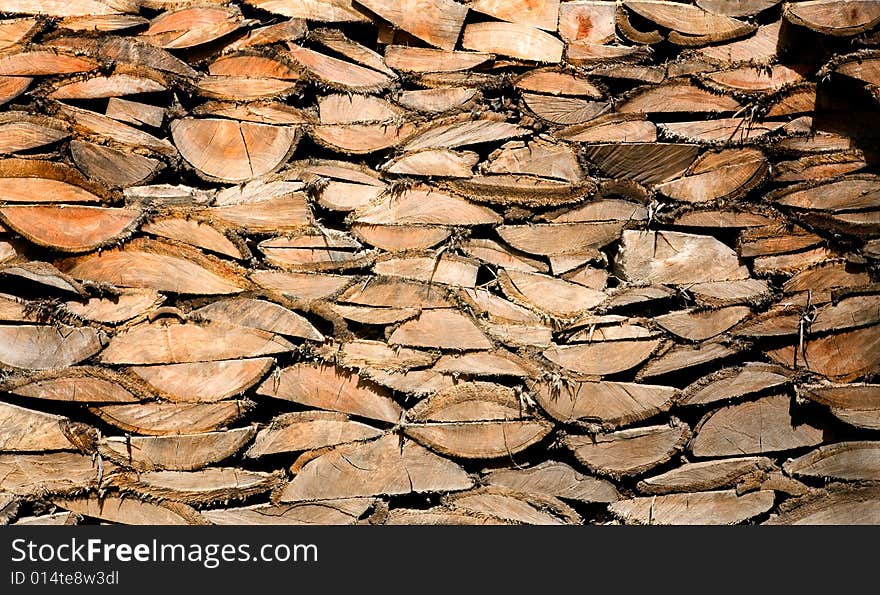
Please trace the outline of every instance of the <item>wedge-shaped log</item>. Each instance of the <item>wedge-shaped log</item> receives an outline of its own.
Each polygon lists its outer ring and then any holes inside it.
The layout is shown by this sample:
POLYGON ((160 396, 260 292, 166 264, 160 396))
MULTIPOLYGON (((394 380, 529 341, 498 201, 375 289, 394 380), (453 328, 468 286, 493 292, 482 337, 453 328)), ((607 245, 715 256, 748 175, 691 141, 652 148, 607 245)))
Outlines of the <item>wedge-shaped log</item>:
POLYGON ((854 426, 874 430, 880 429, 880 385, 873 384, 838 384, 836 385, 808 385, 800 387, 799 394, 813 401, 829 407, 832 414, 839 419, 854 426))
POLYGON ((691 434, 686 424, 673 424, 629 429, 607 434, 589 435, 569 435, 564 440, 565 444, 574 454, 575 458, 589 469, 601 475, 607 475, 614 479, 641 474, 669 460, 684 447, 691 434))
POLYGON ((472 487, 474 482, 463 469, 451 461, 434 454, 411 440, 403 440, 394 435, 388 435, 375 441, 360 444, 341 446, 307 463, 293 480, 276 492, 275 497, 280 502, 312 501, 381 495, 399 495, 464 490, 472 487))
POLYGON ((109 494, 103 497, 93 494, 64 498, 55 498, 51 501, 58 507, 81 515, 115 523, 130 525, 204 525, 209 524, 196 510, 182 503, 166 501, 154 503, 130 497, 126 498, 115 494, 109 494))
POLYGON ((111 483, 123 491, 161 500, 170 500, 195 505, 238 500, 270 491, 280 484, 281 478, 279 474, 262 472, 226 467, 214 467, 195 471, 152 471, 137 473, 120 473, 111 478, 111 483))
POLYGON ((90 411, 109 424, 128 432, 159 436, 210 432, 226 426, 246 414, 253 406, 252 402, 245 400, 236 400, 213 403, 143 403, 135 405, 107 405, 90 408, 90 411))
POLYGON ((65 325, 54 326, 42 325, 0 325, 0 364, 16 368, 44 370, 75 365, 101 351, 105 338, 103 334, 90 327, 69 327, 65 325))
POLYGON ((403 411, 396 402, 388 396, 386 391, 375 388, 369 383, 365 382, 356 374, 348 373, 337 367, 321 365, 298 364, 282 369, 277 378, 269 378, 258 388, 257 393, 321 409, 340 412, 390 423, 399 423, 403 411))
POLYGON ((777 452, 821 444, 825 438, 826 431, 811 420, 796 419, 791 412, 791 398, 779 395, 717 409, 707 414, 695 429, 695 436, 688 448, 697 457, 714 457, 777 452))
POLYGON ((584 382, 568 381, 557 388, 547 382, 533 383, 532 393, 540 406, 553 418, 563 423, 584 422, 591 424, 599 424, 608 429, 625 426, 669 410, 677 393, 676 389, 664 386, 617 382, 584 382))
POLYGON ((841 442, 822 446, 800 457, 788 461, 782 466, 789 475, 795 476, 855 481, 880 481, 880 445, 874 441, 865 441, 841 442))
POLYGON ((75 453, 57 452, 40 454, 0 454, 0 488, 3 492, 21 496, 42 497, 48 494, 71 494, 101 487, 102 481, 102 471, 105 478, 114 473, 114 464, 105 462, 102 470, 91 456, 75 453))
POLYGON ((380 430, 359 422, 351 421, 346 414, 326 411, 306 411, 283 414, 272 419, 269 425, 259 431, 252 446, 246 451, 246 456, 254 458, 279 453, 314 450, 351 442, 357 442, 375 439, 384 433, 380 430))
POLYGON ((250 288, 250 284, 239 267, 185 246, 139 238, 122 247, 87 255, 66 259, 58 263, 60 269, 75 278, 135 288, 153 289, 158 291, 189 294, 210 295, 235 294, 250 288))
POLYGON ((224 431, 151 437, 131 436, 102 438, 98 444, 98 453, 121 466, 141 471, 147 471, 160 469, 177 470, 195 470, 226 459, 234 455, 256 435, 256 427, 252 426, 224 431))
POLYGON ((611 504, 608 509, 616 516, 628 524, 659 525, 731 525, 741 523, 769 511, 774 504, 775 496, 773 491, 767 490, 752 492, 740 496, 733 490, 672 494, 623 500, 611 504))
POLYGON ((97 434, 95 430, 85 424, 71 421, 64 417, 5 403, 0 403, 0 452, 36 452, 79 449, 85 451, 93 450, 97 434))
POLYGON ((638 490, 643 493, 656 494, 710 490, 732 487, 745 478, 762 471, 771 471, 774 467, 772 460, 765 457, 741 457, 688 463, 661 474, 643 479, 638 484, 638 490))
POLYGON ((582 502, 613 502, 619 499, 619 494, 611 482, 585 475, 564 463, 553 461, 546 461, 532 467, 521 469, 500 469, 491 472, 484 478, 488 485, 526 494, 535 494, 582 502))
POLYGON ((253 357, 290 351, 294 346, 283 339, 265 331, 217 322, 209 322, 198 324, 161 321, 134 326, 128 330, 115 336, 101 355, 103 363, 118 364, 168 364, 213 361, 253 357))
POLYGON ((241 394, 261 380, 273 365, 273 359, 268 357, 256 358, 234 359, 214 361, 179 363, 160 365, 130 366, 127 371, 144 381, 154 394, 170 401, 207 403, 219 401, 229 397, 241 394))

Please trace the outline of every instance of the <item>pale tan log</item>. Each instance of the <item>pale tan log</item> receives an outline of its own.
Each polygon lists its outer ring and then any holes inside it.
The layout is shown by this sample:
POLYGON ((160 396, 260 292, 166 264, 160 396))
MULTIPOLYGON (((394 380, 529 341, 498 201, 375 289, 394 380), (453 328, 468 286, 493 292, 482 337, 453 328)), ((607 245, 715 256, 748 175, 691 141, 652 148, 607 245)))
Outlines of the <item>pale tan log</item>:
POLYGON ((425 310, 416 318, 405 322, 393 332, 389 338, 389 343, 422 347, 431 347, 457 350, 490 349, 494 346, 472 319, 465 315, 448 309, 425 310))
POLYGON ((583 502, 613 502, 619 499, 619 495, 613 484, 605 480, 592 477, 581 473, 564 463, 552 461, 546 461, 533 467, 522 469, 501 469, 490 472, 485 478, 488 485, 516 492, 541 495, 583 502))
POLYGON ((836 385, 807 385, 799 388, 799 395, 828 407, 833 415, 845 422, 854 426, 873 430, 880 429, 880 386, 868 384, 840 384, 836 385))
POLYGON ((601 475, 607 475, 615 479, 641 474, 667 461, 684 447, 690 435, 688 427, 682 424, 629 429, 609 434, 587 435, 569 435, 564 440, 565 444, 574 454, 575 458, 589 469, 601 475))
POLYGON ((281 370, 277 378, 268 378, 257 390, 258 394, 295 402, 303 405, 350 414, 397 424, 400 419, 402 411, 399 405, 387 395, 386 391, 377 389, 362 381, 357 374, 348 373, 339 368, 327 366, 315 366, 308 364, 298 364, 281 370))
POLYGON ((713 310, 687 310, 674 312, 656 317, 654 321, 663 328, 679 337, 694 341, 700 341, 714 337, 728 330, 747 317, 750 313, 750 308, 743 306, 732 306, 713 310))
POLYGON ((614 39, 615 35, 615 18, 616 6, 608 2, 579 0, 562 2, 559 7, 558 29, 561 37, 567 42, 576 42, 602 44, 614 39))
POLYGON ((299 337, 320 342, 325 338, 306 318, 277 304, 268 301, 245 298, 233 298, 214 302, 193 312, 190 317, 195 319, 220 321, 229 324, 248 327, 287 336, 299 337))
POLYGON ((575 510, 554 497, 536 494, 527 494, 496 487, 487 487, 449 496, 444 500, 454 508, 470 513, 496 517, 512 523, 524 525, 552 525, 581 524, 582 520, 575 510))
POLYGON ((623 500, 611 504, 608 509, 616 516, 628 524, 661 525, 728 525, 739 524, 769 511, 775 502, 775 495, 773 491, 767 490, 752 492, 739 496, 734 490, 672 494, 623 500))
POLYGON ((122 466, 141 471, 162 469, 177 470, 196 470, 234 455, 257 434, 256 426, 224 431, 149 437, 131 436, 102 438, 98 444, 98 451, 101 455, 122 466))
POLYGON ((238 508, 219 508, 200 511, 202 515, 214 525, 353 525, 374 505, 374 498, 351 498, 350 499, 328 500, 317 503, 307 503, 283 505, 262 504, 238 508))
POLYGON ((140 500, 136 498, 124 498, 114 494, 101 497, 94 495, 86 495, 67 498, 56 498, 51 501, 57 506, 78 514, 124 525, 204 525, 209 524, 196 510, 184 504, 175 502, 164 502, 154 503, 140 500))
POLYGON ((179 402, 207 403, 219 401, 242 393, 262 379, 273 365, 273 358, 261 358, 182 363, 162 365, 134 366, 127 368, 129 372, 144 381, 155 394, 170 401, 179 402))
POLYGON ((787 461, 783 466, 786 473, 793 476, 853 481, 880 481, 880 446, 874 441, 865 441, 841 442, 822 446, 800 457, 787 461))
POLYGON ((91 407, 90 411, 104 421, 124 431, 139 434, 160 436, 211 432, 226 426, 246 414, 254 406, 252 402, 243 400, 212 403, 167 403, 157 402, 132 405, 108 405, 91 407))
POLYGON ((286 352, 294 349, 292 344, 268 332, 217 322, 207 322, 202 324, 163 321, 154 323, 138 325, 114 337, 101 356, 102 362, 116 364, 167 364, 243 358, 286 352))
POLYGON ((429 366, 435 362, 437 358, 436 353, 396 346, 392 347, 381 341, 376 341, 358 339, 337 344, 327 344, 318 351, 326 359, 331 359, 341 366, 369 371, 380 370, 391 372, 401 372, 411 368, 417 368, 429 366))
POLYGON ((281 476, 277 473, 268 473, 227 467, 223 468, 214 467, 195 471, 177 471, 165 470, 136 473, 121 473, 113 476, 111 483, 122 491, 160 500, 169 500, 194 505, 200 505, 242 499, 270 491, 281 483, 281 476))
POLYGON ((838 484, 816 493, 810 494, 795 501, 770 518, 765 524, 772 525, 877 525, 880 521, 880 490, 875 486, 852 487, 838 484))
POLYGON ((382 225, 389 224, 462 225, 467 226, 501 223, 501 217, 488 208, 476 205, 465 200, 442 193, 425 189, 415 189, 406 191, 394 200, 389 195, 378 202, 355 211, 353 221, 358 223, 382 225))
POLYGON ((240 268, 219 259, 205 255, 197 250, 154 240, 139 238, 120 248, 114 248, 100 253, 71 258, 58 263, 60 269, 75 278, 108 283, 125 287, 139 288, 178 293, 207 294, 222 294, 239 293, 250 286, 249 282, 245 279, 240 268))
POLYGON ((774 469, 774 465, 771 459, 764 457, 738 457, 740 458, 719 459, 686 464, 661 474, 643 479, 637 486, 640 492, 651 494, 661 494, 710 490, 733 487, 743 479, 753 474, 774 469))
POLYGON ((544 357, 564 368, 581 374, 593 376, 609 375, 628 370, 645 361, 661 345, 661 340, 649 340, 621 341, 577 344, 568 346, 554 346, 543 353, 544 357))
POLYGON ((275 494, 275 498, 281 502, 315 501, 368 496, 457 491, 473 487, 473 481, 458 465, 431 452, 412 441, 406 440, 402 442, 398 436, 388 435, 378 440, 359 445, 341 446, 307 463, 296 477, 275 494))
POLYGON ((572 318, 603 303, 607 297, 603 292, 546 275, 512 270, 499 272, 498 276, 501 287, 505 295, 513 301, 536 311, 560 318, 572 318))
POLYGON ((68 418, 1 402, 0 405, 0 452, 38 452, 60 450, 92 450, 97 435, 93 428, 78 422, 71 422, 68 418))
POLYGON ((462 43, 462 48, 481 52, 492 53, 536 62, 557 63, 561 61, 564 45, 559 39, 545 32, 530 26, 517 23, 486 22, 484 23, 471 23, 465 27, 462 43))
POLYGON ((379 307, 406 308, 426 309, 431 308, 449 308, 453 305, 443 294, 429 284, 422 282, 396 278, 370 277, 353 286, 342 294, 338 300, 343 303, 379 307))
POLYGON ((805 2, 786 4, 784 14, 785 19, 792 23, 832 36, 851 36, 875 27, 880 20, 880 6, 871 1, 857 0, 834 1, 830 0, 813 0, 805 2))
POLYGON ((828 377, 847 382, 865 375, 875 373, 880 365, 880 324, 843 332, 812 339, 806 342, 803 354, 797 346, 787 346, 766 351, 768 355, 776 362, 789 367, 805 368, 828 377), (858 350, 851 349, 851 345, 860 345, 858 350), (798 356, 795 362, 796 351, 798 356))
POLYGON ((77 453, 58 452, 37 454, 0 454, 0 488, 4 493, 32 497, 40 497, 50 494, 70 494, 100 487, 104 478, 113 474, 115 467, 112 463, 98 463, 90 456, 77 453))
POLYGON ((750 363, 740 367, 723 369, 695 382, 684 390, 678 404, 682 406, 703 405, 730 400, 761 391, 780 386, 788 382, 788 378, 781 367, 760 363, 750 363))
POLYGON ((357 2, 391 23, 395 26, 432 45, 445 50, 454 50, 466 16, 468 11, 467 7, 452 0, 430 0, 426 1, 412 0, 359 0, 357 2))
POLYGON ((542 409, 555 419, 563 423, 584 422, 590 424, 599 424, 608 429, 625 426, 669 410, 677 394, 676 389, 669 387, 643 384, 616 382, 591 382, 563 381, 558 388, 549 382, 534 383, 530 392, 542 409))
POLYGON ((0 330, 0 363, 16 368, 43 370, 70 366, 80 362, 100 352, 107 337, 90 327, 71 327, 64 325, 55 326, 33 325, 1 325, 0 330))
POLYGON ((233 242, 229 236, 213 225, 195 220, 181 217, 170 217, 166 218, 155 219, 141 226, 142 231, 160 237, 179 241, 222 255, 229 256, 235 259, 241 259, 245 257, 241 241, 233 242))
POLYGON ((306 19, 321 22, 369 22, 370 18, 351 0, 298 0, 294 3, 287 0, 244 0, 246 3, 270 12, 299 19, 306 19))
POLYGON ((49 370, 43 373, 31 374, 18 379, 13 379, 4 384, 2 389, 14 394, 41 400, 86 403, 135 403, 141 400, 142 391, 126 378, 110 369, 84 366, 49 370))
POLYGON ((790 398, 786 396, 771 396, 737 405, 733 405, 709 412, 695 429, 695 437, 690 445, 691 452, 699 457, 733 456, 743 454, 758 454, 789 450, 806 446, 814 446, 823 442, 826 431, 811 421, 796 419, 792 416, 790 398))
POLYGON ((453 72, 469 70, 491 60, 494 56, 484 53, 460 51, 453 51, 438 49, 390 45, 385 48, 385 61, 388 66, 398 71, 415 72, 453 72))
POLYGON ((359 422, 351 421, 345 414, 322 411, 309 411, 283 414, 272 419, 269 425, 259 431, 252 445, 245 454, 254 458, 277 453, 311 450, 347 443, 374 439, 382 436, 382 431, 359 422))

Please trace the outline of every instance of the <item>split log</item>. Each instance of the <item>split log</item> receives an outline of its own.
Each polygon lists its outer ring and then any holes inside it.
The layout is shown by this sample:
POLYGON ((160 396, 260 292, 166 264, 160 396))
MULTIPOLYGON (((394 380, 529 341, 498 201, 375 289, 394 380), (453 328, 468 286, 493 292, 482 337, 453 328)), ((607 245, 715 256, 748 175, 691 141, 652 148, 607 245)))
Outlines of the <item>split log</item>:
POLYGON ((260 505, 238 508, 220 508, 201 511, 202 516, 215 525, 353 525, 373 506, 374 500, 370 498, 349 498, 351 499, 327 500, 316 503, 305 503, 286 505, 260 505))
POLYGON ((138 239, 128 243, 123 247, 64 260, 58 263, 60 269, 75 278, 129 287, 171 292, 207 295, 238 293, 250 287, 241 270, 229 263, 187 247, 148 239, 138 239))
POLYGON ((473 480, 456 464, 435 454, 409 440, 402 441, 398 436, 389 435, 374 441, 356 445, 341 446, 307 463, 293 480, 276 492, 275 497, 279 502, 315 501, 381 495, 393 495, 464 490, 473 486, 473 480))
POLYGON ((875 525, 880 523, 880 495, 876 486, 851 487, 843 485, 835 485, 826 490, 803 497, 776 515, 772 515, 766 524, 771 525, 875 525))
POLYGON ((485 480, 489 486, 500 488, 514 492, 533 494, 583 502, 613 502, 619 499, 619 494, 611 482, 585 475, 563 463, 552 461, 547 461, 533 467, 523 469, 495 470, 486 475, 485 480))
POLYGON ((200 173, 208 178, 228 182, 241 182, 270 173, 278 169, 294 150, 299 136, 298 128, 290 127, 279 127, 257 123, 205 118, 185 118, 171 122, 170 127, 174 142, 184 159, 200 173))
POLYGON ((690 435, 689 428, 683 424, 656 426, 629 429, 607 434, 583 435, 570 435, 565 437, 564 442, 579 462, 598 474, 610 476, 614 479, 641 474, 669 460, 684 447, 690 435))
POLYGON ((504 293, 510 300, 541 313, 560 318, 572 318, 601 304, 607 297, 605 293, 574 283, 569 282, 546 275, 511 270, 499 272, 499 282, 504 293))
POLYGON ((795 345, 786 346, 768 351, 767 354, 778 363, 792 368, 803 367, 828 377, 844 381, 850 381, 876 372, 880 363, 880 324, 858 329, 829 335, 807 341, 804 350, 795 345), (860 344, 860 350, 854 351, 847 347, 860 344))
POLYGON ((465 315, 448 309, 438 309, 436 310, 425 310, 416 318, 405 322, 394 331, 389 338, 389 343, 421 347, 429 347, 456 350, 484 350, 493 348, 493 344, 483 333, 471 318, 465 315))
POLYGON ((123 151, 107 146, 74 139, 69 143, 71 154, 76 165, 88 176, 111 187, 128 187, 146 183, 158 174, 164 167, 162 161, 132 152, 123 151))
POLYGON ((362 423, 351 421, 345 414, 322 411, 309 411, 283 414, 272 419, 269 425, 259 431, 252 445, 245 454, 254 458, 277 453, 312 450, 353 442, 365 441, 380 437, 384 432, 362 423))
POLYGON ((0 208, 0 220, 32 242, 56 250, 67 252, 88 252, 110 244, 132 231, 139 221, 141 212, 130 209, 113 209, 83 206, 68 206, 60 207, 36 205, 34 206, 8 206, 0 208))
POLYGON ((29 375, 9 381, 3 385, 3 390, 17 395, 44 400, 81 403, 135 403, 141 401, 142 393, 132 382, 116 372, 105 368, 91 367, 69 367, 29 375))
POLYGON ((43 497, 49 494, 72 494, 102 487, 104 477, 114 474, 114 466, 109 463, 103 464, 103 468, 93 460, 91 456, 75 453, 58 452, 39 454, 0 454, 0 489, 7 493, 28 497, 43 497))
POLYGON ((872 2, 856 1, 837 2, 832 0, 815 0, 802 3, 787 3, 784 12, 785 19, 790 22, 823 34, 839 37, 849 37, 866 31, 876 26, 880 21, 880 8, 872 2))
POLYGON ((415 0, 392 1, 388 0, 359 0, 357 2, 395 26, 432 45, 445 50, 453 50, 458 40, 468 9, 454 0, 431 0, 427 2, 415 0))
POLYGON ((0 418, 3 422, 0 434, 0 452, 34 452, 78 449, 84 451, 92 451, 97 435, 95 430, 85 424, 71 421, 67 418, 0 402, 0 418))
POLYGON ((229 232, 225 233, 216 226, 195 220, 178 217, 166 217, 164 218, 154 219, 141 227, 142 231, 159 237, 178 241, 221 255, 237 259, 243 259, 249 254, 241 241, 233 241, 229 232))
POLYGON ((124 431, 139 434, 159 436, 210 432, 226 426, 247 413, 253 406, 252 402, 245 400, 237 400, 212 403, 141 403, 137 405, 107 405, 91 407, 90 411, 107 423, 124 431))
POLYGON ((225 300, 216 301, 192 312, 190 318, 196 320, 204 320, 217 321, 232 325, 248 327, 276 334, 303 338, 315 341, 323 341, 324 337, 307 319, 298 314, 279 305, 267 301, 244 298, 233 298, 225 300))
POLYGON ((549 382, 534 383, 530 388, 538 404, 553 418, 564 423, 583 422, 589 424, 600 424, 607 430, 632 424, 669 410, 678 391, 670 387, 617 382, 585 382, 563 381, 558 388, 549 382))
POLYGON ((411 368, 429 366, 435 362, 437 358, 436 354, 415 349, 403 348, 398 346, 392 347, 381 341, 356 340, 335 345, 331 344, 325 345, 319 352, 325 359, 334 361, 345 368, 356 368, 364 371, 381 370, 391 372, 401 372, 411 368))
POLYGON ((235 468, 207 468, 199 471, 151 471, 135 474, 122 473, 114 475, 110 481, 122 491, 161 500, 171 500, 192 505, 198 505, 242 499, 272 490, 282 481, 279 474, 244 470, 235 468))
POLYGON ((327 366, 315 366, 308 364, 298 364, 282 369, 276 378, 269 378, 258 388, 257 393, 321 409, 345 413, 391 423, 399 423, 403 410, 386 393, 363 382, 357 374, 346 373, 339 368, 327 366))
POLYGON ((101 497, 94 495, 87 495, 64 498, 56 498, 51 501, 59 507, 81 515, 125 525, 204 525, 209 524, 196 510, 184 504, 175 502, 162 502, 154 503, 131 498, 122 497, 114 494, 101 497))
POLYGON ((710 490, 733 487, 744 478, 759 472, 772 470, 774 466, 771 459, 764 457, 740 457, 688 463, 664 473, 644 479, 637 484, 640 492, 651 494, 661 494, 710 490))
POLYGON ((447 497, 446 502, 452 507, 466 512, 493 516, 515 524, 536 525, 555 525, 580 524, 581 520, 577 512, 554 497, 520 493, 497 488, 478 488, 478 489, 447 497))
POLYGON ((130 366, 127 371, 144 381, 151 391, 159 397, 175 402, 210 403, 241 394, 261 380, 273 365, 273 359, 264 357, 249 359, 236 359, 201 362, 176 363, 164 365, 130 366))
POLYGON ((793 476, 843 480, 852 481, 880 481, 880 449, 874 441, 853 441, 836 443, 822 446, 800 457, 787 461, 783 466, 786 473, 793 476))
POLYGON ((475 382, 461 384, 442 391, 420 402, 408 412, 407 417, 411 421, 404 426, 404 432, 415 440, 440 453, 455 457, 486 459, 513 455, 540 441, 553 429, 553 425, 527 414, 512 389, 489 383, 475 382))
POLYGON ((638 380, 660 376, 717 361, 737 354, 742 347, 735 345, 727 345, 719 341, 707 341, 695 346, 687 345, 677 345, 648 362, 639 372, 637 376, 638 380))
POLYGON ((833 415, 839 419, 853 426, 870 429, 880 429, 880 388, 876 385, 860 384, 846 385, 806 385, 799 388, 799 395, 828 407, 833 415))
POLYGON ((101 350, 107 337, 90 327, 71 327, 64 325, 51 326, 22 324, 20 325, 0 325, 0 364, 16 368, 42 370, 71 366, 89 358, 101 350))
POLYGON ((702 379, 698 380, 683 390, 682 395, 677 404, 681 406, 704 405, 730 400, 778 387, 788 382, 788 378, 781 367, 760 363, 748 363, 741 367, 723 369, 702 379))
POLYGON ((738 524, 770 511, 776 498, 774 492, 769 490, 753 492, 740 496, 733 490, 662 495, 623 500, 611 504, 608 509, 616 516, 628 524, 663 525, 729 525, 738 524))
POLYGON ((657 349, 661 345, 661 340, 635 340, 589 343, 561 346, 555 345, 543 353, 544 357, 556 364, 564 368, 580 374, 591 376, 600 376, 609 375, 629 370, 647 360, 657 349))
POLYGON ((121 466, 141 471, 147 471, 164 469, 171 470, 196 470, 226 459, 234 455, 258 433, 255 426, 223 431, 150 437, 132 436, 102 438, 98 443, 98 453, 121 466))
POLYGON ((606 43, 615 38, 615 20, 616 6, 604 1, 590 1, 579 0, 575 1, 563 2, 559 5, 558 30, 563 40, 570 43, 576 42, 598 44, 606 43))
POLYGON ((797 419, 791 412, 791 400, 786 396, 771 396, 740 404, 729 406, 709 412, 696 427, 695 436, 689 447, 694 456, 711 457, 769 453, 822 444, 826 436, 826 431, 814 422, 797 419))
POLYGON ((750 313, 750 308, 742 306, 731 306, 731 307, 698 311, 687 310, 668 313, 654 318, 655 322, 663 328, 681 338, 693 341, 700 341, 714 337, 730 329, 747 317, 750 313))
POLYGON ((166 49, 185 49, 211 42, 248 24, 244 21, 238 7, 205 6, 166 11, 151 21, 150 26, 142 35, 145 41, 166 49))
MULTIPOLYGON (((628 179, 642 183, 653 184, 668 181, 682 175, 694 161, 699 151, 696 145, 684 144, 656 143, 653 135, 644 142, 620 142, 628 139, 631 135, 627 134, 627 139, 607 139, 617 141, 613 144, 598 144, 586 147, 583 152, 595 165, 610 177, 628 179)), ((616 122, 612 127, 617 128, 616 122)), ((588 140, 582 138, 576 140, 588 140)), ((600 139, 601 143, 606 139, 600 139)))
POLYGON ((520 23, 486 22, 467 24, 462 39, 462 47, 469 50, 502 55, 529 61, 549 63, 560 63, 565 45, 557 38, 534 27, 520 23))
POLYGON ((115 336, 101 355, 101 362, 113 364, 168 364, 213 361, 253 357, 291 351, 294 345, 268 332, 251 328, 215 322, 181 324, 177 322, 161 321, 154 323, 140 324, 115 336))
POLYGON ((675 200, 691 203, 700 203, 715 200, 735 199, 743 196, 763 181, 769 170, 768 162, 760 150, 748 148, 723 150, 716 153, 708 152, 703 154, 693 163, 684 177, 658 185, 657 190, 666 196, 675 200))

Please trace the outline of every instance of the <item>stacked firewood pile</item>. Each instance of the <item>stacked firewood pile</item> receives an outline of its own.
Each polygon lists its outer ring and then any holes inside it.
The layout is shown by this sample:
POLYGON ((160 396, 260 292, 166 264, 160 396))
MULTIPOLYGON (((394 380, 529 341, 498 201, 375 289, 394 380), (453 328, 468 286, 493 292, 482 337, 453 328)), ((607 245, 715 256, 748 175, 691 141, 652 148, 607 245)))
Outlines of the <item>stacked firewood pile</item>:
POLYGON ((621 0, 0 0, 0 521, 28 524, 118 523, 175 524, 593 524, 880 523, 880 320, 880 184, 876 149, 880 133, 880 1, 696 0, 692 2, 621 0))

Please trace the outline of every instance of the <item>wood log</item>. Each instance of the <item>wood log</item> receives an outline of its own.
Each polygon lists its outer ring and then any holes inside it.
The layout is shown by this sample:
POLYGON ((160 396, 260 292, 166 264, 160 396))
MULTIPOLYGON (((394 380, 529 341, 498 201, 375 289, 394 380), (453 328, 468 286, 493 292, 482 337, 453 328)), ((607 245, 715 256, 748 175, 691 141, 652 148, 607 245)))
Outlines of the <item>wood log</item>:
POLYGON ((210 432, 223 427, 244 415, 253 406, 252 402, 245 400, 233 400, 214 403, 165 403, 157 402, 134 405, 106 405, 91 407, 90 411, 107 423, 125 431, 139 434, 160 436, 182 434, 210 432))
POLYGON ((765 524, 772 525, 876 525, 880 519, 880 500, 875 486, 853 487, 837 485, 818 493, 807 495, 777 514, 772 516, 765 524))
POLYGON ((259 505, 237 508, 220 508, 201 511, 202 516, 215 525, 353 525, 373 506, 374 500, 370 498, 351 498, 349 499, 327 500, 316 503, 306 503, 283 505, 259 505))
POLYGON ((564 442, 580 463, 598 474, 609 476, 614 479, 642 474, 669 460, 684 447, 690 436, 689 428, 683 424, 635 428, 606 434, 586 435, 570 435, 565 437, 564 442))
POLYGON ((524 494, 491 487, 478 489, 447 497, 447 502, 454 508, 467 512, 494 516, 516 524, 535 525, 553 525, 580 524, 580 518, 574 510, 555 498, 533 494, 524 494))
POLYGON ((778 387, 788 382, 788 378, 783 368, 776 366, 760 363, 748 363, 740 367, 722 369, 715 373, 695 382, 684 389, 678 402, 680 406, 702 405, 735 399, 740 397, 778 387))
POLYGON ((90 327, 71 327, 63 325, 54 326, 21 324, 19 325, 0 325, 0 363, 15 368, 45 370, 74 365, 100 352, 107 337, 90 327))
POLYGON ((534 494, 582 502, 613 502, 619 499, 619 494, 611 482, 585 475, 563 463, 552 461, 547 461, 536 466, 524 469, 491 471, 485 478, 488 485, 519 493, 534 494))
POLYGON ((307 406, 350 414, 395 424, 401 419, 402 409, 385 392, 376 388, 365 382, 356 374, 350 374, 339 368, 327 366, 315 366, 307 364, 298 364, 281 370, 276 378, 269 378, 258 388, 257 393, 302 404, 307 406))
POLYGON ((608 430, 624 426, 649 418, 670 408, 676 396, 677 390, 669 387, 616 382, 571 382, 563 382, 559 388, 547 382, 535 383, 531 390, 538 404, 553 418, 565 424, 580 421, 591 424, 598 423, 608 430))
POLYGON ((775 497, 774 492, 768 490, 753 492, 740 496, 733 490, 662 495, 623 500, 611 504, 608 509, 627 524, 664 525, 724 525, 739 524, 769 511, 774 503, 775 497))
POLYGON ((856 481, 876 481, 880 475, 880 454, 875 443, 871 441, 857 441, 853 442, 841 442, 822 446, 800 457, 788 460, 783 466, 786 473, 794 476, 856 481))
POLYGON ((49 495, 71 494, 98 488, 103 486, 105 477, 111 476, 114 472, 113 463, 103 463, 103 468, 88 455, 66 452, 37 454, 0 454, 0 469, 3 478, 0 482, 0 488, 5 493, 29 497, 42 497, 49 495))
POLYGON ((199 505, 231 500, 238 500, 273 490, 281 481, 280 474, 251 471, 233 468, 207 468, 199 471, 151 471, 140 473, 120 473, 113 476, 111 483, 122 491, 161 500, 165 499, 192 505, 199 505))
POLYGON ((431 452, 415 443, 392 435, 388 435, 377 440, 359 445, 341 446, 307 463, 293 479, 276 492, 275 497, 279 502, 316 501, 368 496, 439 492, 462 490, 472 487, 474 481, 456 464, 431 452))
POLYGON ((719 459, 685 464, 664 473, 644 479, 637 484, 640 492, 651 494, 661 494, 710 490, 733 487, 744 478, 761 471, 768 471, 774 468, 772 460, 765 457, 737 457, 739 458, 719 459))
POLYGON ((789 397, 780 395, 767 397, 741 404, 728 406, 708 413, 695 428, 695 436, 689 447, 694 455, 700 457, 734 456, 741 454, 760 454, 787 450, 820 444, 825 440, 826 432, 821 426, 796 419, 790 410, 791 404, 789 397))
POLYGON ((261 380, 273 365, 273 358, 262 358, 231 359, 201 362, 192 362, 128 367, 127 371, 145 382, 153 394, 174 402, 211 403, 241 394, 261 380))
POLYGON ((41 373, 27 375, 4 383, 3 390, 20 396, 55 401, 82 403, 135 403, 141 401, 142 391, 122 375, 105 368, 83 366, 51 370, 41 373))
POLYGON ((98 443, 98 453, 121 466, 140 471, 148 471, 161 469, 187 471, 196 470, 231 457, 255 437, 257 429, 252 426, 243 428, 214 432, 143 437, 139 436, 112 437, 102 438, 98 443))
POLYGON ((834 416, 849 424, 869 429, 880 429, 880 416, 878 412, 880 408, 880 392, 877 385, 858 384, 850 385, 807 385, 800 387, 799 395, 828 407, 834 416))
POLYGON ((115 523, 129 525, 207 525, 207 521, 194 509, 184 504, 175 502, 162 502, 154 503, 131 498, 126 498, 114 494, 102 497, 87 495, 52 499, 53 504, 59 507, 81 515, 115 523))

